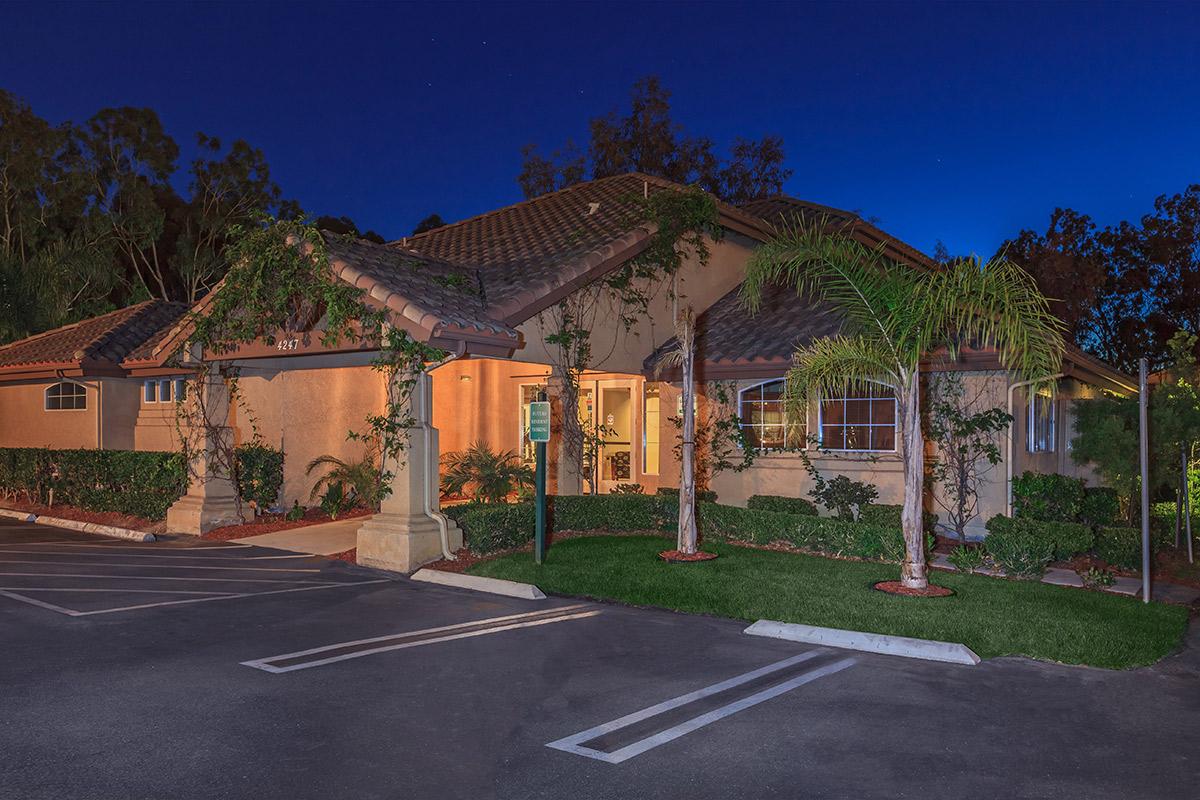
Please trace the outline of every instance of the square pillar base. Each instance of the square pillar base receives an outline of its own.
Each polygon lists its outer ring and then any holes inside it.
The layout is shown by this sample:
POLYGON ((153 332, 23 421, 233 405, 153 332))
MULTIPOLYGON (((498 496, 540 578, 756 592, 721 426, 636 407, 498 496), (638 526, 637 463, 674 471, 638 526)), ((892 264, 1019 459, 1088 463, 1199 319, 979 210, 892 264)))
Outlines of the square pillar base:
MULTIPOLYGON (((425 515, 415 516, 381 513, 374 516, 359 528, 357 535, 356 560, 358 564, 391 571, 409 573, 426 564, 443 558, 439 524, 425 515)), ((449 519, 447 534, 451 552, 463 547, 462 531, 449 519)))
POLYGON ((202 535, 213 529, 230 525, 244 524, 245 519, 239 512, 238 503, 232 498, 198 496, 188 494, 169 507, 166 518, 166 528, 168 532, 195 535, 202 535))

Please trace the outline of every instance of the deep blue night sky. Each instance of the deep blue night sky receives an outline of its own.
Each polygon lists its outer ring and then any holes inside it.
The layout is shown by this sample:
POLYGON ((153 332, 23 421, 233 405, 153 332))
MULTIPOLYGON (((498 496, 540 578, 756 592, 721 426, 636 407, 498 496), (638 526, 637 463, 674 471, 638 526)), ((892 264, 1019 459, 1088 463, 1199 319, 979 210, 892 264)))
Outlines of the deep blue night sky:
POLYGON ((625 105, 630 86, 640 76, 657 73, 673 92, 675 115, 690 133, 708 135, 724 148, 735 135, 781 134, 794 174, 786 188, 790 194, 875 216, 884 228, 928 252, 940 238, 954 251, 988 253, 1023 226, 1042 229, 1053 206, 1070 206, 1109 223, 1147 213, 1155 196, 1200 181, 1200 4, 705 4, 269 5, 265 4, 141 5, 0 5, 0 86, 16 93, 51 121, 78 120, 107 105, 153 106, 189 158, 194 131, 247 140, 265 150, 276 180, 311 213, 343 214, 395 238, 433 211, 452 221, 518 200, 519 149, 531 140, 551 151, 569 137, 585 142, 588 118, 625 105))

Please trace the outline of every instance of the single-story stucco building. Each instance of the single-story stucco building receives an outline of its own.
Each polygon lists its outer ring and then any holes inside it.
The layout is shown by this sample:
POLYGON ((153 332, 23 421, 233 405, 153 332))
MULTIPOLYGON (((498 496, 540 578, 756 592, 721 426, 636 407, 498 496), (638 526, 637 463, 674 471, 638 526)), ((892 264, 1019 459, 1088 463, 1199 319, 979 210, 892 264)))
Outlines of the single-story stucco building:
MULTIPOLYGON (((648 175, 628 174, 580 184, 389 244, 326 237, 332 267, 339 279, 359 287, 398 327, 450 354, 428 372, 431 401, 417 421, 432 433, 431 452, 413 451, 414 471, 476 441, 532 459, 526 428, 529 404, 543 390, 558 398, 550 334, 557 305, 594 287, 645 249, 653 232, 634 221, 639 198, 684 187, 648 175)), ((754 315, 738 299, 749 255, 783 220, 823 218, 913 269, 937 269, 928 257, 849 212, 778 196, 742 205, 717 204, 724 236, 708 243, 712 255, 704 266, 689 258, 678 273, 678 293, 697 313, 697 377, 711 402, 714 382, 722 382, 749 441, 765 450, 748 470, 718 474, 710 483, 722 503, 743 504, 755 493, 805 497, 813 485, 797 454, 781 450, 804 440, 797 431, 818 437, 822 447, 808 455, 827 478, 841 473, 877 486, 881 502, 899 503, 902 491, 898 422, 891 390, 882 385, 866 393, 813 400, 803 420, 786 420, 781 385, 796 346, 841 330, 837 312, 785 288, 771 289, 754 315)), ((0 347, 0 447, 25 446, 170 449, 177 445, 172 406, 188 369, 170 358, 188 334, 184 307, 153 301, 0 347)), ((631 326, 622 325, 616 302, 600 291, 587 324, 594 359, 580 381, 578 412, 586 429, 600 432, 597 457, 587 464, 568 463, 560 442, 551 441, 552 489, 561 493, 612 491, 617 485, 637 483, 647 491, 678 485, 675 418, 680 408, 678 376, 663 355, 673 347, 673 310, 666 293, 657 293, 631 326)), ((384 378, 369 365, 375 354, 364 345, 321 346, 321 321, 307 329, 279 332, 272 346, 262 341, 219 356, 239 373, 237 402, 229 405, 229 424, 241 442, 256 437, 286 453, 281 503, 307 502, 315 477, 304 473, 309 460, 326 453, 354 459, 362 449, 346 435, 385 407, 384 378)), ((1103 391, 1131 392, 1133 381, 1095 359, 1072 349, 1065 358, 1056 393, 1030 396, 988 352, 968 353, 953 363, 930 354, 928 372, 959 371, 989 406, 1011 409, 1016 420, 1002 445, 1004 462, 986 481, 974 530, 1008 506, 1009 476, 1028 470, 1086 475, 1069 457, 1073 400, 1103 391)), ((427 535, 432 521, 446 534, 435 496, 413 501, 429 480, 402 476, 381 518, 396 520, 408 512, 427 535)), ((437 554, 427 548, 407 561, 409 567, 437 554)))

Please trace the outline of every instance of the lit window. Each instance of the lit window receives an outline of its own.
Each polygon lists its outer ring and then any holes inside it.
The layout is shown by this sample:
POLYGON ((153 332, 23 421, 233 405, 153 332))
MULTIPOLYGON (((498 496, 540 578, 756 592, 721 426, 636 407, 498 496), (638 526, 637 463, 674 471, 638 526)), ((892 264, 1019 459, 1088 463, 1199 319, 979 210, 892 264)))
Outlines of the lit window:
POLYGON ((155 380, 146 380, 144 383, 144 402, 149 403, 153 403, 157 402, 157 396, 158 382, 155 380))
POLYGON ((739 394, 739 413, 741 427, 749 444, 759 449, 781 449, 787 447, 803 447, 807 436, 806 423, 797 420, 789 424, 784 395, 784 380, 775 380, 744 389, 739 394))
POLYGON ((659 474, 660 447, 660 386, 647 384, 644 387, 643 414, 643 470, 645 474, 654 475, 659 474))
POLYGON ((49 386, 45 391, 45 410, 82 410, 87 408, 86 389, 79 384, 68 382, 61 382, 49 386))
POLYGON ((1054 452, 1056 448, 1056 402, 1049 392, 1043 391, 1034 394, 1030 397, 1027 416, 1027 446, 1028 452, 1054 452))
POLYGON ((896 451, 896 407, 893 389, 881 384, 871 383, 858 391, 852 392, 843 397, 822 399, 820 406, 821 444, 825 449, 851 451, 896 451))

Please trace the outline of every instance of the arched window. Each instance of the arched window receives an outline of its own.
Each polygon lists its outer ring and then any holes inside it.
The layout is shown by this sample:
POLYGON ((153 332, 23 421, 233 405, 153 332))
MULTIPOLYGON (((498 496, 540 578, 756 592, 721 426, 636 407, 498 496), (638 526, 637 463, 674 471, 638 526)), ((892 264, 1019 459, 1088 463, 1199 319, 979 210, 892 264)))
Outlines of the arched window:
POLYGON ((894 392, 890 387, 873 382, 857 391, 849 392, 845 396, 823 398, 819 406, 821 438, 822 447, 831 450, 870 452, 877 451, 891 452, 896 450, 897 431, 896 424, 896 405, 894 392))
POLYGON ((807 436, 806 420, 789 420, 784 395, 784 380, 774 380, 743 389, 739 393, 739 414, 741 427, 748 442, 756 448, 767 449, 781 449, 787 447, 803 447, 807 436))
POLYGON ((82 410, 87 408, 87 400, 86 389, 78 384, 66 381, 53 384, 45 389, 45 410, 82 410))

